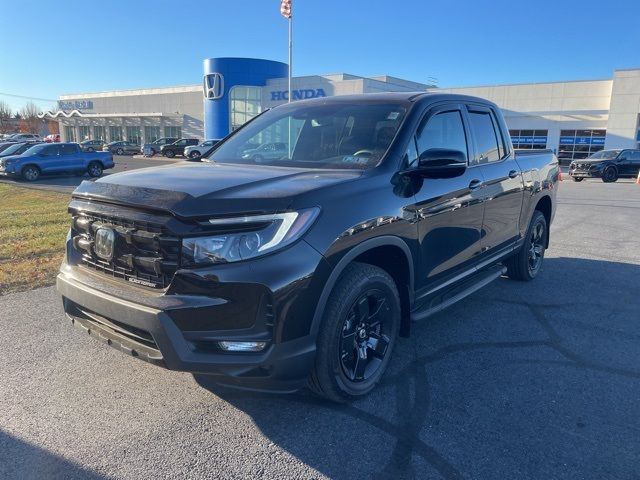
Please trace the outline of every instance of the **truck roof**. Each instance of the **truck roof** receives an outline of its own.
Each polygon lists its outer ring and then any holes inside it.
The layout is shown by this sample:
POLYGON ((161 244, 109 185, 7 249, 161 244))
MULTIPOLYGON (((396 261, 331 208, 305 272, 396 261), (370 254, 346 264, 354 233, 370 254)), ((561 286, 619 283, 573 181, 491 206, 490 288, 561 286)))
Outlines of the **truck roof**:
POLYGON ((489 105, 495 105, 494 103, 485 99, 478 97, 456 94, 446 93, 413 91, 415 92, 384 92, 334 96, 317 98, 297 101, 288 105, 311 104, 318 103, 322 104, 335 103, 349 103, 353 102, 362 103, 377 103, 390 101, 391 102, 397 102, 416 103, 420 102, 433 103, 444 101, 453 101, 483 103, 489 105))

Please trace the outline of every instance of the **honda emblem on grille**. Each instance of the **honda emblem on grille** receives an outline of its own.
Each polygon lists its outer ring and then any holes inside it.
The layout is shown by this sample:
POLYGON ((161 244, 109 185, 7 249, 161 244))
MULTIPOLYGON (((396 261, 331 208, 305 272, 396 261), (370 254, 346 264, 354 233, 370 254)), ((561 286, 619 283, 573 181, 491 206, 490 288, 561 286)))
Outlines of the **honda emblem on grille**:
POLYGON ((111 261, 114 254, 115 234, 113 230, 108 228, 99 228, 96 232, 95 236, 94 251, 98 257, 107 261, 111 261))

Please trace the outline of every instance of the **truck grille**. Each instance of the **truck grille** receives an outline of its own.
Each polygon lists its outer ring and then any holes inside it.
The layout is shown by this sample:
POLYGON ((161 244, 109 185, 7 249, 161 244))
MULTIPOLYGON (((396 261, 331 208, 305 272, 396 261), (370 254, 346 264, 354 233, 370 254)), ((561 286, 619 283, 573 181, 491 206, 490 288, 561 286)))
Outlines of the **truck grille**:
POLYGON ((74 248, 82 255, 82 264, 89 268, 102 272, 110 276, 151 288, 162 289, 169 285, 179 265, 179 261, 181 241, 178 237, 170 235, 162 225, 135 221, 83 212, 74 214, 72 224, 74 248), (107 259, 99 257, 96 253, 96 232, 102 228, 114 231, 112 257, 107 259))

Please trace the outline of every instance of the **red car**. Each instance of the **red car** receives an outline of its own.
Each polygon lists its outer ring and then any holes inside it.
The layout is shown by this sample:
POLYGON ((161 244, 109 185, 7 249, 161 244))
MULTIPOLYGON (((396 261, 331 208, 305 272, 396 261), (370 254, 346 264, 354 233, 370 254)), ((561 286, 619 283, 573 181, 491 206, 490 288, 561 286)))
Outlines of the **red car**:
POLYGON ((45 142, 48 143, 58 143, 61 141, 60 136, 60 134, 48 134, 44 139, 45 142))

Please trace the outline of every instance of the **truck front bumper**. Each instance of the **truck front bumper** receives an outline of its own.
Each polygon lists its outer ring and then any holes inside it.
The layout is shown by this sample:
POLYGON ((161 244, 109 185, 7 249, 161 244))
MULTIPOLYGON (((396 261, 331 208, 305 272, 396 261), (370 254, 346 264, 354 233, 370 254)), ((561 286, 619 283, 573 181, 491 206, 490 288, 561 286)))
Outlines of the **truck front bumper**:
MULTIPOLYGON (((57 288, 62 297, 65 314, 75 325, 100 340, 132 356, 169 369, 213 376, 216 382, 227 386, 266 391, 289 392, 304 387, 315 357, 315 337, 292 324, 293 319, 278 318, 286 312, 301 313, 299 306, 293 305, 297 296, 309 303, 303 292, 310 281, 308 271, 315 262, 325 260, 303 241, 288 251, 289 258, 307 257, 307 264, 296 272, 298 293, 294 289, 287 292, 285 303, 281 303, 277 294, 272 296, 273 285, 255 285, 260 266, 245 270, 251 275, 252 281, 247 281, 245 290, 237 281, 230 282, 232 275, 219 275, 215 282, 221 283, 226 276, 229 281, 231 295, 222 287, 204 291, 160 293, 105 277, 65 261, 57 278, 57 288), (263 350, 256 352, 232 352, 222 350, 218 344, 222 341, 264 341, 266 345, 263 350), (237 312, 238 328, 234 327, 230 312, 237 312), (293 335, 283 332, 282 328, 300 331, 293 335), (267 306, 267 314, 262 307, 265 302, 274 304, 267 306), (238 305, 238 298, 245 298, 245 304, 238 305), (250 325, 247 317, 256 318, 250 325), (264 296, 274 299, 265 301, 264 296), (257 302, 261 305, 252 309, 257 302), (234 310, 228 310, 235 303, 234 310)), ((194 279, 188 274, 180 280, 177 272, 176 281, 185 287, 194 279)), ((274 262, 284 263, 274 255, 267 262, 264 268, 272 268, 274 262)), ((204 272, 197 275, 199 285, 210 276, 204 272)), ((277 285, 283 279, 275 277, 273 281, 277 285)))

